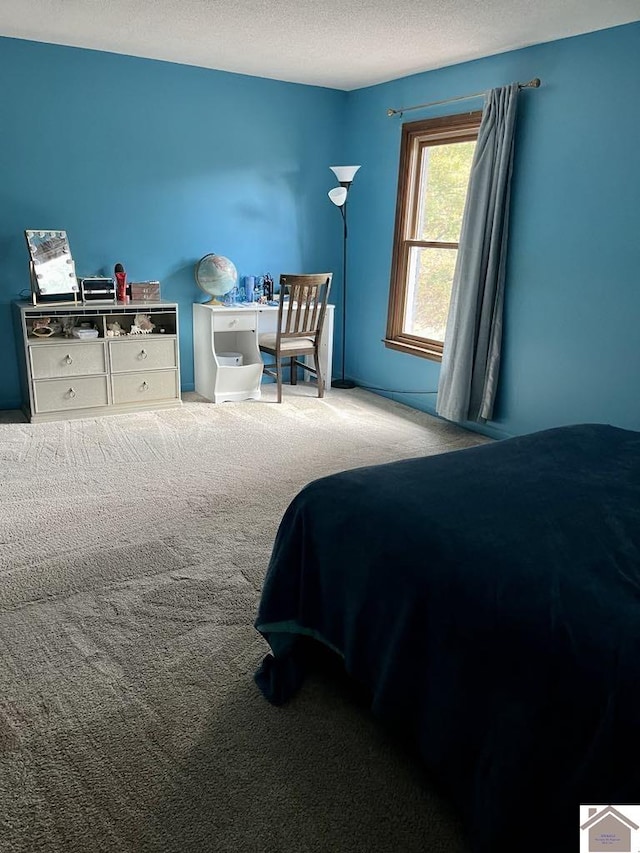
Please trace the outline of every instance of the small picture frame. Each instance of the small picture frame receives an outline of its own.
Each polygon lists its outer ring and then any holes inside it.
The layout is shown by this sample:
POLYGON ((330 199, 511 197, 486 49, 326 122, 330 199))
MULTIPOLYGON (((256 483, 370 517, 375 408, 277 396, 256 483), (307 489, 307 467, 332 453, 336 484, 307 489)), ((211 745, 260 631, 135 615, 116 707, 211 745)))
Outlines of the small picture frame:
POLYGON ((30 258, 30 273, 32 292, 35 301, 38 296, 50 297, 73 296, 75 302, 79 288, 66 231, 52 230, 24 230, 30 258))

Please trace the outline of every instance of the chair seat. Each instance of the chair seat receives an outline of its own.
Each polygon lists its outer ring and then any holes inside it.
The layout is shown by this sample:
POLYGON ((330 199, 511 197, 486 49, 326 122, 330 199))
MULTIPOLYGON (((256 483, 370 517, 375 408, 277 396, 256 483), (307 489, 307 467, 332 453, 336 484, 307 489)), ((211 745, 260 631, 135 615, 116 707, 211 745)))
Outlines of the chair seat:
MULTIPOLYGON (((301 337, 297 338, 281 338, 280 345, 280 349, 282 353, 296 353, 300 354, 306 351, 313 354, 314 348, 314 341, 310 338, 301 337)), ((259 336, 259 347, 275 351, 277 335, 276 333, 264 333, 259 336)))

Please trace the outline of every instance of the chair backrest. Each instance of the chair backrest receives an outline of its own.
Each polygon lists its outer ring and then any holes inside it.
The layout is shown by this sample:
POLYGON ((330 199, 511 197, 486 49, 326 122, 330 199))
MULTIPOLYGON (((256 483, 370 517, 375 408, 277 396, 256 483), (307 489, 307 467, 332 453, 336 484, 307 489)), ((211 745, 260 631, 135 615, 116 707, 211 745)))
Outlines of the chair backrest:
POLYGON ((280 289, 278 338, 311 338, 315 341, 321 337, 333 273, 321 273, 319 274, 281 274, 280 279, 280 289), (285 316, 284 309, 288 304, 288 309, 285 316), (284 304, 287 296, 289 301, 284 304))

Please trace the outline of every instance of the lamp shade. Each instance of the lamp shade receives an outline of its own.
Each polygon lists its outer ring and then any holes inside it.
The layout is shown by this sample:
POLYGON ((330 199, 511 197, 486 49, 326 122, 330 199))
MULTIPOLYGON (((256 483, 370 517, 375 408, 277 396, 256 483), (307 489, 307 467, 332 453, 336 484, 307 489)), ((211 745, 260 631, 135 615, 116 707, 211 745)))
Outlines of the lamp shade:
POLYGON ((339 182, 350 183, 352 182, 356 173, 360 167, 360 165, 350 166, 331 166, 330 168, 334 173, 339 182))
POLYGON ((336 187, 329 191, 328 194, 329 198, 336 206, 340 207, 344 205, 346 201, 347 197, 347 189, 343 187, 336 187))

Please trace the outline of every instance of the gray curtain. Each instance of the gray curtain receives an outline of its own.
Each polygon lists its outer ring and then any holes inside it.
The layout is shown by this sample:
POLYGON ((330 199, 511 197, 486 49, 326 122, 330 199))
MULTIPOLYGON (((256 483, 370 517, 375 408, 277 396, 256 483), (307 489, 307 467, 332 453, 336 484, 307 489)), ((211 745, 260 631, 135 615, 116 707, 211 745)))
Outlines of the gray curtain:
POLYGON ((518 83, 488 92, 475 150, 462 226, 446 331, 436 407, 436 412, 444 418, 454 421, 484 421, 491 418, 498 384, 503 318, 503 300, 514 136, 518 93, 518 83))

